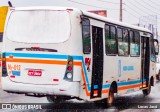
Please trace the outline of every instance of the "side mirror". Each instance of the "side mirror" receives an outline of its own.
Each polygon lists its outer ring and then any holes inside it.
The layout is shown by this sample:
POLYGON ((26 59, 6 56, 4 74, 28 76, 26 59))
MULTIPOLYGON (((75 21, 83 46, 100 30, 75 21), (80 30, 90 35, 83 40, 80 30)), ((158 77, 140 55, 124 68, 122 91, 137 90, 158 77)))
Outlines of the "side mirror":
POLYGON ((154 45, 155 55, 158 55, 159 53, 159 43, 157 39, 154 39, 154 45))

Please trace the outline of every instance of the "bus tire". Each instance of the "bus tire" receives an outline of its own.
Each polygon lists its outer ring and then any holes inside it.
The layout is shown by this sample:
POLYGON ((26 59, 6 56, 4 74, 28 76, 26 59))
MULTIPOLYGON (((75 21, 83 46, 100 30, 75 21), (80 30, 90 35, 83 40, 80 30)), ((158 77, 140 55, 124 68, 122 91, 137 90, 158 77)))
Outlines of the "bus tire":
POLYGON ((47 98, 48 102, 53 103, 57 103, 64 102, 66 100, 64 99, 60 96, 53 95, 55 96, 47 96, 47 98))
POLYGON ((143 90, 143 95, 145 96, 149 95, 151 91, 151 86, 149 82, 149 87, 147 89, 143 90))
POLYGON ((108 106, 112 106, 114 103, 114 91, 112 86, 111 85, 109 92, 109 94, 107 100, 107 104, 108 106))
POLYGON ((102 106, 104 102, 103 100, 99 100, 97 101, 93 101, 96 106, 102 106))

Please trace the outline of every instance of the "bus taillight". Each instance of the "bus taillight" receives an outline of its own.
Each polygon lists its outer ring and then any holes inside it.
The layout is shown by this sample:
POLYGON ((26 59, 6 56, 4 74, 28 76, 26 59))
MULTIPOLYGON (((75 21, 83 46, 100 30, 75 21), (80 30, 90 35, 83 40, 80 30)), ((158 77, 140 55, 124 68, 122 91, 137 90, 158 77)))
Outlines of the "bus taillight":
POLYGON ((8 76, 7 73, 6 60, 6 53, 2 53, 2 77, 4 77, 8 76))
POLYGON ((72 67, 70 65, 67 69, 68 71, 72 71, 72 67))
POLYGON ((6 67, 6 63, 4 63, 3 62, 2 67, 6 67))
POLYGON ((73 60, 72 56, 68 56, 68 60, 65 74, 64 79, 65 80, 69 81, 73 81, 73 60))

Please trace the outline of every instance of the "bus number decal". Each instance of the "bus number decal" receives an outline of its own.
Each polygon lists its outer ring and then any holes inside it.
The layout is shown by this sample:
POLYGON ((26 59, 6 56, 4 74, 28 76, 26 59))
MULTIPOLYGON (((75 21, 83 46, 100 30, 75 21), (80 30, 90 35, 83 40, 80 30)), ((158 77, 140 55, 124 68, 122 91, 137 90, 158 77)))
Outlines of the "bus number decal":
POLYGON ((9 74, 15 76, 20 76, 20 72, 21 66, 16 64, 14 65, 8 64, 8 66, 9 74))
POLYGON ((14 65, 8 64, 8 70, 12 70, 11 71, 13 70, 16 71, 20 71, 21 66, 19 65, 14 64, 16 65, 14 65))

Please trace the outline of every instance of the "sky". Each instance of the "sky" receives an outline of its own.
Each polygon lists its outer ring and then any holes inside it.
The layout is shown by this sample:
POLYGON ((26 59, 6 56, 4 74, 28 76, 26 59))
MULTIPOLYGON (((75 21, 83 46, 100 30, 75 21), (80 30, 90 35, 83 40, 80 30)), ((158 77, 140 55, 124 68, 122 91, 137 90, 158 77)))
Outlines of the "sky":
MULTIPOLYGON (((61 6, 74 7, 86 10, 107 10, 107 13, 108 17, 117 20, 119 20, 119 14, 120 0, 10 0, 12 3, 14 7, 34 6, 61 6)), ((160 0, 122 0, 123 2, 123 22, 125 22, 131 24, 138 24, 140 21, 141 26, 142 26, 146 25, 146 27, 149 27, 145 24, 154 24, 155 29, 157 26, 160 36, 160 0)), ((8 0, 0 0, 0 6, 8 5, 8 0)))

